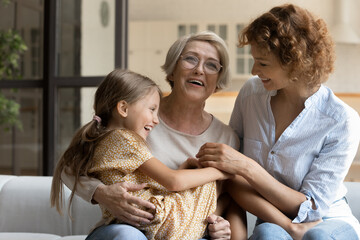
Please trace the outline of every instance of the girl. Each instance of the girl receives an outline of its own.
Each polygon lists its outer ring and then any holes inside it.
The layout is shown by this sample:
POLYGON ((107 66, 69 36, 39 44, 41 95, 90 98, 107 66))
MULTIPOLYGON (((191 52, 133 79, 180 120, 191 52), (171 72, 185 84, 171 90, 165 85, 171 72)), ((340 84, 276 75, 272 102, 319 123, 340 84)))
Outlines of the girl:
MULTIPOLYGON (((95 114, 93 120, 80 129, 75 135, 70 145, 61 158, 56 168, 53 179, 51 197, 51 202, 60 212, 62 204, 61 200, 63 191, 61 177, 61 172, 65 169, 74 169, 72 175, 96 177, 106 184, 111 184, 123 181, 136 184, 147 183, 148 187, 132 193, 137 196, 149 201, 155 205, 155 209, 145 209, 153 212, 155 217, 150 224, 145 224, 139 227, 145 234, 148 239, 198 239, 203 236, 206 226, 206 218, 215 211, 217 198, 216 180, 224 180, 230 176, 214 168, 172 170, 151 155, 145 141, 150 131, 159 123, 158 116, 158 111, 161 93, 156 84, 148 78, 127 70, 116 69, 105 78, 96 91, 94 108, 95 114)), ((120 223, 104 206, 100 205, 103 215, 103 219, 97 226, 120 223)), ((71 195, 72 200, 79 179, 76 177, 74 188, 71 195)), ((187 161, 182 167, 189 166, 191 161, 187 161)))

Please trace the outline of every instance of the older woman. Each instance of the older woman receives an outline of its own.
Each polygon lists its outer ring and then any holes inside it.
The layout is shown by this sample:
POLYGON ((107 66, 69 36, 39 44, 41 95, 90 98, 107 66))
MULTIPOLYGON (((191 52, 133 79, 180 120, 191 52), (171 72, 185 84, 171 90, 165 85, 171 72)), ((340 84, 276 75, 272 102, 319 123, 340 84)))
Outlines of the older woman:
MULTIPOLYGON (((223 40, 212 32, 203 32, 198 34, 186 36, 176 41, 171 47, 168 52, 165 63, 162 67, 166 74, 166 79, 169 83, 172 90, 170 94, 161 100, 159 112, 159 125, 152 130, 148 138, 148 142, 154 156, 168 166, 174 169, 187 166, 185 160, 194 156, 205 142, 216 142, 226 144, 237 149, 239 145, 239 141, 232 129, 204 110, 205 102, 211 94, 224 88, 229 83, 229 59, 227 49, 223 40)), ((134 206, 134 204, 152 209, 152 204, 132 196, 129 192, 145 186, 134 186, 127 183, 120 183, 107 186, 96 180, 82 177, 82 185, 78 185, 76 190, 78 195, 88 201, 93 201, 104 204, 118 219, 135 227, 143 223, 148 223, 153 216, 149 213, 134 206)), ((146 239, 142 233, 132 226, 123 224, 113 224, 107 226, 103 226, 95 230, 87 239, 112 239, 116 236, 120 239, 146 239)), ((210 224, 208 230, 212 239, 230 239, 230 227, 228 222, 219 216, 211 215, 208 220, 210 224)), ((68 186, 73 186, 73 178, 63 172, 62 179, 68 186)))
MULTIPOLYGON (((223 144, 208 143, 203 146, 197 155, 202 165, 216 167, 224 171, 241 176, 246 179, 249 185, 286 215, 292 218, 294 223, 323 221, 305 233, 303 239, 359 239, 360 233, 359 223, 352 214, 345 197, 346 190, 343 181, 354 158, 359 143, 360 121, 357 113, 334 95, 330 89, 323 85, 332 71, 334 63, 334 47, 323 20, 316 18, 306 10, 293 5, 283 5, 272 9, 256 19, 241 33, 240 46, 251 44, 251 53, 255 62, 251 73, 258 76, 251 79, 244 85, 237 98, 231 118, 230 125, 236 132, 242 141, 241 153, 223 144)), ((271 223, 263 223, 256 226, 252 239, 292 239, 288 233, 279 226, 271 223)))

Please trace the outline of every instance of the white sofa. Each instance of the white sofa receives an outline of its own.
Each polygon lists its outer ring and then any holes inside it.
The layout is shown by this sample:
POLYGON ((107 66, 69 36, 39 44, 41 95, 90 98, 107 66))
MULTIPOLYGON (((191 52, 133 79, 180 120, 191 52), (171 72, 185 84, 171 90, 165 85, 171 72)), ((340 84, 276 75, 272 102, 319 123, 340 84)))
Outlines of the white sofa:
MULTIPOLYGON (((60 216, 56 210, 50 207, 50 200, 49 200, 52 177, 45 177, 23 176, 19 177, 10 175, 0 175, 0 240, 52 240, 59 239, 68 240, 75 239, 80 240, 85 238, 89 231, 101 217, 101 211, 97 205, 92 205, 75 196, 71 209, 72 221, 69 217, 66 210, 64 210, 64 215, 60 216)), ((349 191, 347 198, 356 217, 360 219, 360 182, 346 182, 349 191)), ((248 213, 248 218, 249 232, 252 232, 255 220, 254 216, 248 213)), ((66 187, 66 209, 68 202, 67 202, 70 191, 66 187)))
POLYGON ((70 213, 73 219, 72 221, 68 214, 68 198, 70 195, 70 190, 65 187, 65 193, 66 205, 63 211, 63 217, 55 209, 50 207, 50 193, 52 177, 45 177, 23 176, 19 177, 10 175, 0 175, 0 240, 53 240, 57 239, 76 240, 84 239, 90 230, 101 217, 101 212, 99 207, 88 203, 75 195, 70 213))

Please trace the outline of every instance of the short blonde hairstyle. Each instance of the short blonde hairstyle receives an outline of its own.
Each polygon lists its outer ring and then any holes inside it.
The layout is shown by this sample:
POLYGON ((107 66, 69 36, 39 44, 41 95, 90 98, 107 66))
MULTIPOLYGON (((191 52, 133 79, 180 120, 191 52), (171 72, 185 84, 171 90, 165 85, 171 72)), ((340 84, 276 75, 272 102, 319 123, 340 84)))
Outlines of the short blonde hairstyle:
POLYGON ((230 79, 229 60, 228 50, 226 44, 223 39, 216 34, 210 31, 205 31, 195 34, 190 34, 182 37, 173 43, 168 52, 166 57, 165 64, 161 67, 166 74, 166 80, 170 85, 173 89, 173 82, 169 80, 169 77, 174 71, 181 54, 189 42, 198 41, 204 41, 209 43, 215 47, 220 57, 220 63, 222 67, 220 71, 216 86, 216 92, 227 87, 229 83, 230 79))

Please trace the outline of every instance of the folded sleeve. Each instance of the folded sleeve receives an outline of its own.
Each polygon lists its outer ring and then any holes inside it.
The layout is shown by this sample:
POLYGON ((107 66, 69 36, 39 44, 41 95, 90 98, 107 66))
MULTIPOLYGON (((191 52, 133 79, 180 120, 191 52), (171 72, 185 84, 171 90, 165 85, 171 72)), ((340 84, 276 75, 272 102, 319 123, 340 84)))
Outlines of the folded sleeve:
MULTIPOLYGON (((98 179, 85 176, 80 176, 79 179, 79 183, 77 184, 77 188, 75 192, 75 194, 79 196, 86 201, 90 203, 95 203, 93 200, 92 202, 93 196, 98 186, 102 185, 103 183, 99 180, 98 179)), ((75 182, 75 177, 69 174, 68 175, 69 170, 64 169, 61 174, 61 179, 64 184, 71 190, 73 189, 75 182)))
POLYGON ((344 122, 340 122, 332 129, 327 137, 323 147, 319 154, 314 160, 312 165, 304 180, 300 190, 307 198, 307 200, 301 204, 298 212, 298 216, 292 221, 296 223, 315 221, 320 219, 327 214, 332 203, 345 195, 345 193, 340 191, 344 180, 354 158, 356 154, 359 143, 359 117, 355 115, 355 117, 344 122), (315 209, 312 208, 312 200, 315 204, 315 209))

